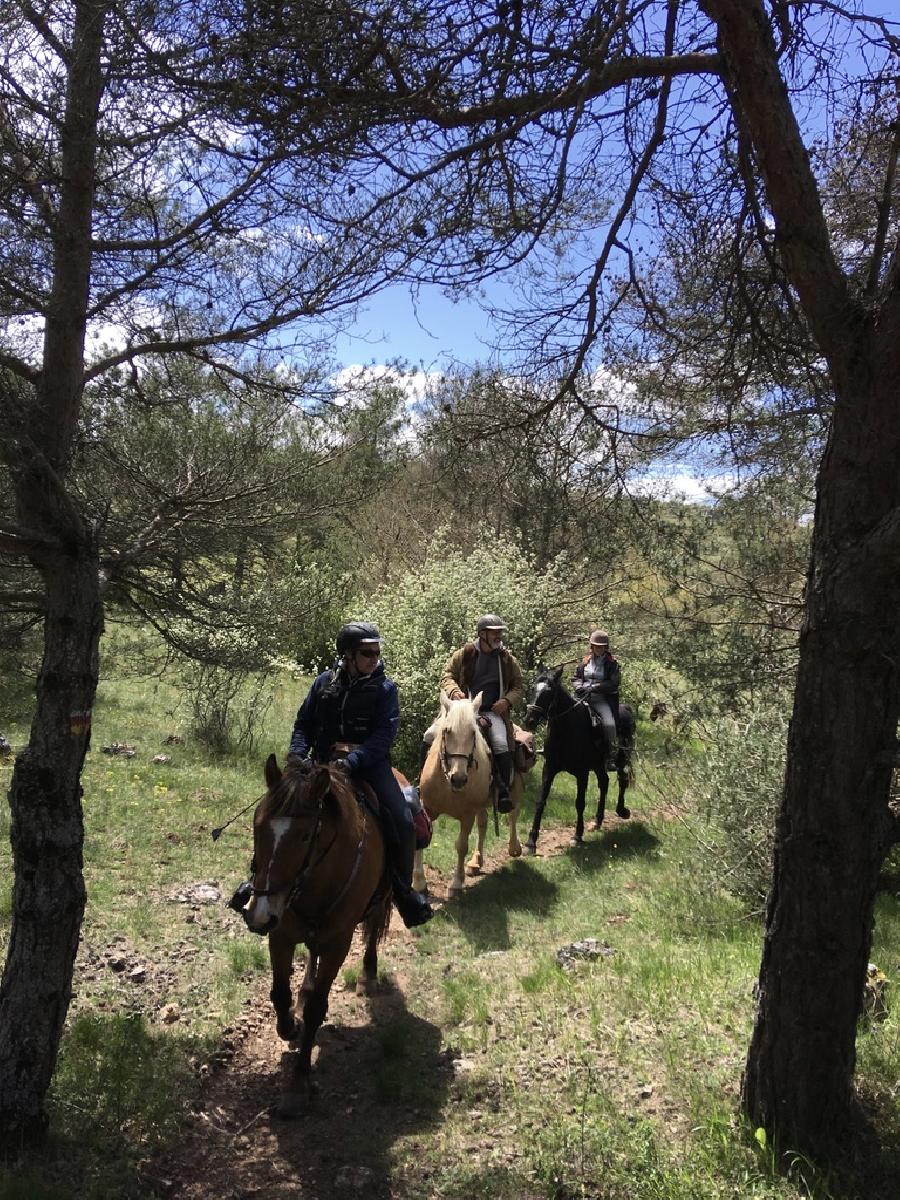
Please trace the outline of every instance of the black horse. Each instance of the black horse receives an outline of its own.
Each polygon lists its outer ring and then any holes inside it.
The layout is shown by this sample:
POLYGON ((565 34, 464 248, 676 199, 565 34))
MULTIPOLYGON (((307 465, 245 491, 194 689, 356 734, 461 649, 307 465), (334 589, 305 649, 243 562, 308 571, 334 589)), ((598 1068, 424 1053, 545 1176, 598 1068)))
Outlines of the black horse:
MULTIPOLYGON (((583 842, 585 798, 590 772, 597 776, 599 791, 595 828, 600 829, 604 818, 609 779, 606 769, 606 744, 602 736, 595 735, 587 701, 575 699, 561 683, 562 667, 555 670, 541 670, 531 685, 523 726, 532 731, 546 718, 549 727, 545 743, 541 792, 536 807, 532 828, 524 848, 526 854, 534 855, 546 801, 554 779, 559 772, 572 774, 577 782, 575 844, 583 842)), ((623 800, 630 780, 630 752, 633 742, 635 724, 632 709, 627 705, 619 704, 619 748, 615 763, 618 782, 617 816, 626 820, 631 815, 623 800)))

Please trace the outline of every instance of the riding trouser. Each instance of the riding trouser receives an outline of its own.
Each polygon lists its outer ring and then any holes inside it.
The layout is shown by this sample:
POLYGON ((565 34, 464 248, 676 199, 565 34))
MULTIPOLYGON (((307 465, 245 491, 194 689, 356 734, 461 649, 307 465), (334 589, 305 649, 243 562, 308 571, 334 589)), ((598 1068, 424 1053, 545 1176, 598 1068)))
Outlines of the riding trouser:
POLYGON ((618 750, 616 722, 612 708, 606 696, 595 693, 590 696, 589 702, 593 721, 602 725, 607 751, 608 765, 610 765, 618 750))
POLYGON ((409 923, 411 916, 416 914, 422 902, 412 888, 415 851, 415 828, 411 810, 393 773, 389 762, 385 760, 375 766, 355 771, 352 778, 369 784, 379 800, 380 823, 384 839, 387 863, 392 882, 396 907, 405 921, 409 923))

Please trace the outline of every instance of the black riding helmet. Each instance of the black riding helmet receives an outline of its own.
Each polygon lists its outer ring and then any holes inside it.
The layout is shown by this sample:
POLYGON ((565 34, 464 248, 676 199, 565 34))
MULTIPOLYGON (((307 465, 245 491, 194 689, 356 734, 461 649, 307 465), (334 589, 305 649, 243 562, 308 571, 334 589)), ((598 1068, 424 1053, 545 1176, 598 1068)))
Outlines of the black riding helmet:
POLYGON ((486 614, 479 618, 476 627, 476 634, 480 634, 488 630, 507 631, 507 624, 497 614, 486 614))
POLYGON ((338 632, 336 639, 336 646, 338 654, 342 656, 354 653, 362 645, 366 643, 377 643, 380 647, 381 637, 378 629, 375 624, 368 622, 351 622, 342 626, 338 632))

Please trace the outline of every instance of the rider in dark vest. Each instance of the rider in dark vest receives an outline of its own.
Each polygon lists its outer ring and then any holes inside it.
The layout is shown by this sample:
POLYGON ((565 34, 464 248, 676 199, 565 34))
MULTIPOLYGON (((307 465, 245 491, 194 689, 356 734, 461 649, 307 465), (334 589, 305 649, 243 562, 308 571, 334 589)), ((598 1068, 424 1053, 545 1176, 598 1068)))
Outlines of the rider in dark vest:
POLYGON ((296 716, 287 760, 311 757, 321 762, 331 761, 355 779, 369 784, 377 795, 394 895, 394 904, 408 928, 425 923, 434 914, 428 902, 411 887, 415 848, 415 833, 412 815, 391 768, 390 751, 399 728, 399 703, 396 685, 386 674, 380 658, 381 640, 377 626, 366 622, 353 622, 342 627, 337 636, 338 663, 315 679, 296 716))

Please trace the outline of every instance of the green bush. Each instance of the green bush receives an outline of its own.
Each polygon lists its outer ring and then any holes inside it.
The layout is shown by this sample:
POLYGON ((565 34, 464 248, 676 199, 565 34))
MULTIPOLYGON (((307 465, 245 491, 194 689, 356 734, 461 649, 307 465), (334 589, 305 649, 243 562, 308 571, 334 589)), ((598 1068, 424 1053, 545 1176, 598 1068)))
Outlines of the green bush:
POLYGON ((548 630, 575 608, 569 563, 563 555, 539 571, 521 545, 514 542, 492 541, 469 552, 449 544, 445 530, 436 532, 421 569, 408 572, 397 584, 381 589, 358 607, 359 615, 376 621, 385 640, 385 659, 388 672, 397 682, 401 701, 401 729, 394 756, 397 765, 415 773, 421 736, 438 711, 438 684, 448 654, 474 637, 477 618, 485 612, 497 612, 508 624, 507 644, 521 665, 527 681, 542 646, 547 643, 548 630))
POLYGON ((697 811, 710 822, 708 830, 704 831, 701 869, 755 910, 763 908, 771 877, 775 823, 782 796, 788 721, 784 707, 774 703, 766 707, 759 706, 741 715, 722 717, 712 726, 710 738, 692 779, 692 789, 698 800, 697 811))

